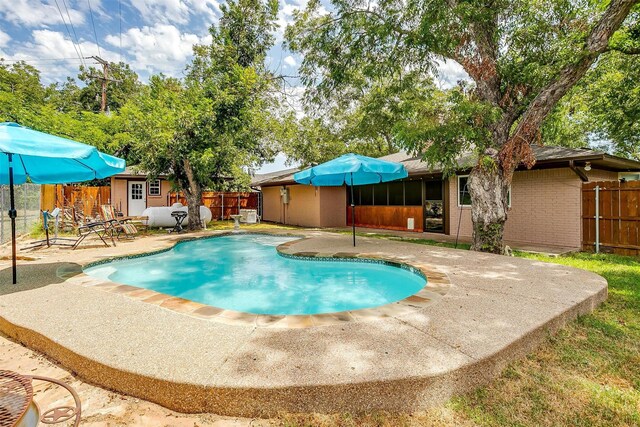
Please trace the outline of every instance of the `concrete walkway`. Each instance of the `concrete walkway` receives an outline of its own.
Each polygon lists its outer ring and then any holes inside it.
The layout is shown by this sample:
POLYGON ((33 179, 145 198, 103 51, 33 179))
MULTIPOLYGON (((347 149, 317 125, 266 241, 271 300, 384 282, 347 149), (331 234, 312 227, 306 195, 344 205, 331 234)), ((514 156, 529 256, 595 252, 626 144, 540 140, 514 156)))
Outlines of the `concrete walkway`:
POLYGON ((555 331, 577 315, 588 312, 606 298, 606 281, 595 274, 562 266, 521 259, 370 238, 358 238, 358 247, 352 248, 350 236, 316 231, 293 231, 308 238, 289 246, 292 251, 361 253, 400 258, 412 263, 428 264, 447 275, 451 283, 450 291, 436 302, 410 313, 307 328, 262 328, 257 325, 240 325, 193 317, 92 286, 83 286, 57 277, 57 270, 111 256, 159 249, 174 244, 179 236, 154 236, 108 248, 40 252, 42 259, 21 264, 18 289, 10 285, 10 269, 7 261, 0 263, 0 332, 46 354, 93 383, 185 412, 206 412, 242 416, 263 416, 283 412, 363 412, 376 410, 411 411, 424 408, 481 385, 498 375, 508 362, 531 351, 549 332, 555 331))

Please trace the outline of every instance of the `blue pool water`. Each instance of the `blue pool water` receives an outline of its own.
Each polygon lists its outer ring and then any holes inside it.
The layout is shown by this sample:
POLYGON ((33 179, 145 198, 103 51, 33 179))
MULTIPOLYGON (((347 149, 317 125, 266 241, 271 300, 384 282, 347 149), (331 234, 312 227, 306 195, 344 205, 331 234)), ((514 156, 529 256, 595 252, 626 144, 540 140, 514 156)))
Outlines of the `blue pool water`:
POLYGON ((85 269, 86 274, 118 283, 132 285, 222 308, 258 314, 286 315, 291 314, 316 314, 375 307, 403 299, 419 291, 426 284, 423 277, 409 270, 383 264, 346 261, 331 261, 297 260, 277 255, 276 246, 296 238, 259 235, 232 235, 184 242, 165 252, 136 258, 117 260, 85 269))

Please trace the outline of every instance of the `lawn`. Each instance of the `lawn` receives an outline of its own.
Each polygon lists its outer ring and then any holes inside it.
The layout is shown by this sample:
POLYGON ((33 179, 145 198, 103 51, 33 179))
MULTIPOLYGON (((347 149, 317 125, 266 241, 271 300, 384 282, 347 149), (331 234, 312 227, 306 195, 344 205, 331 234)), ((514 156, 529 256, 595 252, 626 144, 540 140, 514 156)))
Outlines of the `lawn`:
MULTIPOLYGON (((289 427, 306 426, 420 426, 424 425, 541 426, 571 425, 576 426, 625 426, 640 425, 640 260, 633 258, 610 255, 574 254, 553 258, 542 255, 519 253, 516 255, 571 266, 595 272, 606 278, 609 284, 609 299, 593 313, 581 317, 555 335, 550 337, 533 353, 524 359, 511 363, 500 377, 488 385, 470 394, 454 398, 445 405, 427 412, 408 415, 372 414, 364 416, 283 414, 278 424, 289 427)), ((431 242, 414 240, 413 243, 426 244, 431 242)))

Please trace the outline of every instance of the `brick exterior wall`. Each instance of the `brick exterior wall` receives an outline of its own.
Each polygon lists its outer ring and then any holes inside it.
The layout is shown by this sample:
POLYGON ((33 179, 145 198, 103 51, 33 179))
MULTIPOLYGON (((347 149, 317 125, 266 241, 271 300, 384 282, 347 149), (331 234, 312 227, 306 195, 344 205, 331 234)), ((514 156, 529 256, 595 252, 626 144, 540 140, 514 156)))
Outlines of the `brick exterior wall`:
MULTIPOLYGON (((579 249, 581 245, 581 182, 575 173, 568 168, 556 168, 515 172, 511 188, 511 205, 505 230, 505 240, 515 242, 546 246, 558 246, 579 249)), ((450 234, 456 235, 461 211, 458 205, 458 177, 451 177, 449 184, 450 191, 449 206, 450 234)), ((460 236, 469 238, 472 234, 472 228, 470 207, 463 207, 460 225, 460 236)), ((592 170, 586 173, 591 180, 616 180, 618 176, 615 172, 592 170)))

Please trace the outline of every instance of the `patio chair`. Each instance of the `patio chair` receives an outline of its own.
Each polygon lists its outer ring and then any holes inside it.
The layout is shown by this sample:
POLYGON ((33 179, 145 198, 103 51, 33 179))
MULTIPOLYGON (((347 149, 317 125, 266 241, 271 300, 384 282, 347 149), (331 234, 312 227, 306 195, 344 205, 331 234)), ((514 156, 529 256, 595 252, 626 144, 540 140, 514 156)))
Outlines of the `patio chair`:
POLYGON ((105 237, 110 237, 115 247, 115 242, 109 226, 105 222, 99 221, 101 222, 94 222, 81 225, 78 228, 78 238, 74 244, 73 243, 72 249, 76 249, 87 237, 94 235, 96 236, 103 242, 105 246, 109 247, 109 245, 105 239, 105 237))
POLYGON ((138 230, 129 217, 119 217, 116 213, 115 208, 111 205, 102 205, 101 208, 104 221, 111 232, 113 237, 114 234, 120 241, 121 235, 132 240, 138 232, 138 230))

